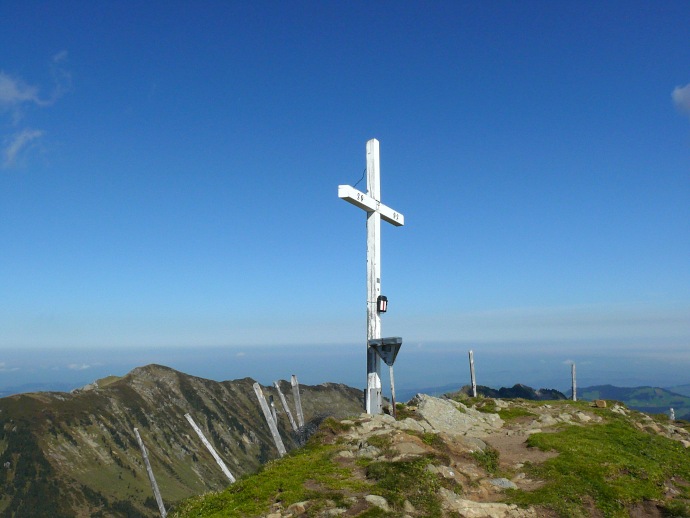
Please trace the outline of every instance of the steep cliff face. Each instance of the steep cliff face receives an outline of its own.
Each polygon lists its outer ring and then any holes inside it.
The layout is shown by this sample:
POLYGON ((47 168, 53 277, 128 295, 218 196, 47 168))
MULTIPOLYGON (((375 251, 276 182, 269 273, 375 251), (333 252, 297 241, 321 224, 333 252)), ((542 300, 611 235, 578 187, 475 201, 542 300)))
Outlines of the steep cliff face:
MULTIPOLYGON (((225 487, 229 482, 183 415, 190 413, 235 477, 256 471, 260 465, 279 456, 253 389, 253 379, 218 382, 195 377, 158 365, 137 368, 122 378, 110 378, 71 393, 36 393, 0 398, 0 516, 151 516, 157 511, 134 430, 138 429, 146 448, 166 506, 189 496, 225 487)), ((300 387, 305 420, 308 426, 330 415, 343 417, 361 412, 361 391, 337 384, 300 387)), ((288 450, 297 446, 297 439, 281 406, 274 387, 262 387, 267 398, 274 394, 278 412, 279 430, 288 450)), ((281 388, 294 415, 294 404, 289 383, 283 381, 281 388)))

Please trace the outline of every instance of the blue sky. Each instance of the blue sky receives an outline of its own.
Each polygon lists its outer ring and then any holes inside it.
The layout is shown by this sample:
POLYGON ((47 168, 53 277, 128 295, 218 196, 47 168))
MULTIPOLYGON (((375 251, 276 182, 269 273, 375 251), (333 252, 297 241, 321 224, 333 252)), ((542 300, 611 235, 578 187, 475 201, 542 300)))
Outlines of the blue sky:
POLYGON ((381 143, 382 201, 405 215, 406 226, 382 228, 382 287, 390 302, 382 330, 420 348, 429 343, 487 344, 498 343, 544 344, 570 358, 574 342, 587 349, 638 347, 656 353, 690 363, 690 295, 690 11, 683 2, 24 2, 0 4, 0 370, 11 368, 1 352, 27 349, 226 346, 238 348, 300 344, 360 345, 365 337, 365 214, 337 198, 337 185, 357 183, 365 167, 365 141, 376 137, 381 143))

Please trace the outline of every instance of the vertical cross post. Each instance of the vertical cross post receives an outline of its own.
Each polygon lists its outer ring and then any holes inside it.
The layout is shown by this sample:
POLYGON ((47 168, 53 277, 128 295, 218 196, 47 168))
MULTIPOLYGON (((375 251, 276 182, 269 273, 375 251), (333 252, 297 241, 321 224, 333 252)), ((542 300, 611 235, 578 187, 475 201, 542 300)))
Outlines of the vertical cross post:
POLYGON ((379 142, 375 139, 371 139, 366 143, 367 177, 367 194, 363 193, 347 185, 339 185, 338 190, 338 196, 367 212, 367 372, 367 387, 365 393, 365 400, 366 412, 370 414, 382 414, 382 402, 380 370, 380 359, 374 350, 369 346, 369 340, 381 339, 381 326, 380 317, 377 307, 377 298, 381 295, 380 238, 380 223, 382 219, 396 226, 402 226, 404 222, 404 216, 380 202, 380 165, 379 142))
MULTIPOLYGON (((380 247, 380 212, 372 211, 367 213, 367 337, 366 341, 381 338, 381 322, 380 315, 377 310, 377 300, 381 292, 380 247)), ((367 346, 367 412, 371 414, 382 414, 382 386, 380 376, 380 358, 372 348, 367 346)), ((372 139, 366 144, 367 166, 367 194, 375 200, 380 200, 380 165, 379 144, 378 140, 372 139)))

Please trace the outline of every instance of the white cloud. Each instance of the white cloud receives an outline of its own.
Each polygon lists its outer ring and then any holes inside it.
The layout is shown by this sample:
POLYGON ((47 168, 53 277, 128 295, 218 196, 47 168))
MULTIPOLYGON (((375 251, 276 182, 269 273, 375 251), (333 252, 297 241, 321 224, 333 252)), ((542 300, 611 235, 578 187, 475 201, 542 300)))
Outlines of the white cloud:
POLYGON ((45 105, 46 101, 42 100, 39 95, 37 87, 25 84, 20 78, 16 78, 0 71, 0 107, 5 109, 14 107, 27 102, 39 105, 45 105))
POLYGON ((11 129, 9 134, 0 135, 0 168, 9 168, 18 164, 18 159, 21 154, 26 154, 32 143, 44 135, 44 130, 25 128, 21 123, 29 107, 36 107, 43 108, 51 106, 71 88, 71 74, 63 67, 67 57, 67 51, 61 51, 53 56, 50 65, 50 72, 52 76, 52 85, 42 90, 50 92, 43 95, 39 86, 29 84, 21 78, 0 70, 0 115, 3 119, 7 119, 6 126, 11 129))
POLYGON ((690 83, 682 87, 677 87, 673 90, 672 94, 672 98, 676 107, 680 110, 685 112, 690 113, 690 83))
POLYGON ((77 371, 90 369, 92 366, 88 364, 83 363, 81 364, 77 364, 73 363, 68 365, 68 369, 73 370, 77 370, 77 371))
POLYGON ((241 358, 246 356, 246 353, 244 352, 238 352, 236 355, 236 357, 241 358))
POLYGON ((7 366, 6 362, 0 362, 0 372, 14 372, 20 370, 19 367, 15 367, 11 368, 7 367, 7 366))
POLYGON ((21 152, 31 146, 31 143, 43 136, 44 132, 40 130, 25 129, 17 133, 6 138, 2 150, 2 162, 1 167, 6 168, 11 167, 15 165, 21 152))

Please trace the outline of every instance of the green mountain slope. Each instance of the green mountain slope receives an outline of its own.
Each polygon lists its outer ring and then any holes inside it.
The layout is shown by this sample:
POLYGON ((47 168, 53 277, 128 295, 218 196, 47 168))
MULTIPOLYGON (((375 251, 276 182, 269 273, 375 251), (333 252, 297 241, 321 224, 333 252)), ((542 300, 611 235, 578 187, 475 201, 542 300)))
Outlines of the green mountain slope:
MULTIPOLYGON (((263 463, 276 458, 278 454, 249 379, 219 382, 193 377, 162 366, 152 365, 136 369, 122 378, 110 378, 71 393, 37 393, 16 395, 0 399, 0 517, 59 516, 150 516, 158 513, 133 429, 138 428, 148 454, 165 503, 169 505, 189 496, 223 488, 229 483, 184 416, 189 413, 236 477, 255 472, 263 463)), ((318 386, 301 386, 301 397, 306 424, 312 428, 327 415, 345 416, 361 412, 361 392, 343 385, 327 384, 318 386)), ((275 389, 263 387, 266 398, 274 394, 279 413, 279 429, 288 451, 299 444, 282 409, 275 389)), ((282 382, 281 389, 295 414, 289 382, 282 382)))
POLYGON ((676 419, 690 419, 690 397, 675 393, 665 389, 653 387, 640 387, 628 388, 609 385, 601 385, 582 388, 578 389, 578 397, 585 400, 608 399, 623 402, 627 407, 647 413, 654 414, 668 414, 670 408, 674 408, 676 419))

